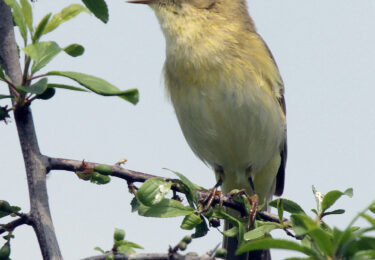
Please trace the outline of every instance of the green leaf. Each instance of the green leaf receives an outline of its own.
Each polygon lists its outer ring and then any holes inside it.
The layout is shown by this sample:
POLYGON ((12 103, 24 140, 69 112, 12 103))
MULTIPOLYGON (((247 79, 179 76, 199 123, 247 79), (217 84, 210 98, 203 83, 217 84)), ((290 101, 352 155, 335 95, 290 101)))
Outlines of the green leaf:
POLYGON ((57 54, 61 52, 62 49, 54 42, 36 42, 38 43, 31 44, 27 46, 23 49, 24 51, 34 62, 32 66, 31 72, 34 73, 42 68, 52 60, 57 54))
POLYGON ((47 78, 43 78, 41 79, 35 83, 29 86, 16 86, 17 90, 21 92, 27 93, 38 94, 36 95, 42 94, 47 88, 47 84, 48 80, 47 78))
POLYGON ((373 213, 375 214, 375 202, 373 203, 369 206, 369 210, 373 213))
POLYGON ((123 245, 125 246, 120 246, 117 248, 117 252, 121 254, 129 254, 136 253, 136 252, 133 248, 123 245))
POLYGON ((109 176, 103 175, 99 173, 95 172, 92 172, 92 176, 90 181, 93 183, 100 185, 103 185, 109 183, 111 179, 109 176))
POLYGON ((29 0, 20 0, 20 4, 21 2, 23 16, 25 20, 26 24, 28 27, 30 32, 33 32, 33 21, 32 10, 31 6, 28 1, 29 0))
POLYGON ((93 249, 103 254, 106 254, 108 252, 105 252, 102 248, 98 247, 96 247, 93 249))
POLYGON ((193 201, 196 205, 198 202, 198 196, 196 187, 194 183, 193 183, 186 177, 182 174, 174 171, 169 170, 172 172, 179 177, 179 178, 184 185, 184 189, 185 188, 187 192, 186 196, 187 194, 188 199, 193 201))
POLYGON ((128 241, 124 240, 120 241, 116 241, 116 245, 117 244, 120 246, 125 246, 131 248, 144 249, 143 247, 133 242, 128 241))
POLYGON ((124 240, 125 236, 125 232, 124 230, 115 228, 114 235, 114 239, 115 241, 119 241, 124 240))
POLYGON ((76 44, 72 44, 64 48, 64 51, 69 55, 73 57, 77 57, 82 55, 84 52, 84 47, 82 45, 76 44))
POLYGON ((208 232, 209 230, 206 222, 205 219, 201 219, 203 220, 200 224, 196 226, 195 231, 195 232, 196 233, 192 234, 192 238, 199 238, 205 236, 208 232))
POLYGON ((369 259, 367 260, 375 259, 375 250, 363 250, 365 251, 360 251, 355 253, 351 258, 351 260, 365 260, 369 259))
POLYGON ((180 227, 183 229, 187 230, 191 230, 193 229, 202 222, 202 220, 200 216, 194 213, 187 215, 183 220, 183 221, 180 227))
POLYGON ((15 96, 9 95, 4 95, 0 94, 0 99, 12 98, 15 96))
POLYGON ((341 196, 346 195, 351 198, 353 195, 353 190, 354 189, 350 188, 343 192, 336 190, 331 191, 324 195, 322 203, 322 212, 323 212, 332 206, 341 196))
POLYGON ((215 211, 213 217, 220 218, 227 220, 229 222, 234 226, 238 228, 238 244, 240 245, 243 243, 244 239, 244 235, 246 231, 246 228, 244 224, 236 218, 225 212, 219 207, 215 207, 215 211))
POLYGON ((105 260, 114 260, 114 256, 112 252, 105 260))
POLYGON ((10 255, 11 251, 10 243, 8 242, 4 244, 0 249, 0 259, 3 260, 8 260, 10 255))
POLYGON ((5 75, 2 67, 0 63, 0 79, 3 78, 4 80, 5 76, 5 75))
POLYGON ((61 24, 75 17, 82 12, 85 12, 89 13, 88 9, 83 6, 79 4, 72 4, 65 8, 59 13, 55 14, 52 18, 48 23, 43 32, 43 34, 47 34, 55 29, 61 24))
POLYGON ((355 239, 354 230, 351 230, 351 228, 348 228, 343 231, 337 230, 339 229, 334 228, 333 231, 333 248, 335 248, 337 258, 338 257, 343 256, 345 253, 348 247, 355 239))
POLYGON ((244 239, 248 241, 249 240, 253 240, 258 239, 263 237, 268 233, 275 229, 279 228, 279 226, 275 224, 269 223, 256 228, 244 234, 244 239))
POLYGON ((42 20, 41 20, 36 28, 35 32, 33 36, 32 41, 34 43, 38 42, 40 38, 43 34, 43 32, 45 29, 46 25, 47 25, 50 18, 52 14, 53 13, 48 13, 50 14, 45 15, 42 20))
POLYGON ((21 211, 21 208, 17 206, 11 206, 11 211, 13 212, 17 212, 21 211))
POLYGON ((130 205, 131 203, 131 211, 133 212, 138 211, 139 208, 141 204, 139 203, 136 197, 134 197, 131 202, 130 205))
POLYGON ((100 164, 95 167, 95 171, 96 171, 103 175, 108 175, 112 174, 113 171, 111 166, 103 164, 100 164))
POLYGON ((316 257, 318 257, 315 259, 319 259, 318 254, 318 253, 311 249, 307 247, 302 246, 295 242, 287 240, 268 238, 263 238, 265 239, 251 241, 239 247, 240 248, 236 251, 236 255, 237 255, 250 251, 268 249, 283 249, 295 251, 303 253, 309 256, 316 257))
MULTIPOLYGON (((222 232, 223 235, 229 237, 235 237, 238 233, 238 228, 235 226, 233 226, 233 227, 229 229, 222 232)), ((246 236, 246 233, 245 234, 246 236)))
POLYGON ((323 217, 329 215, 333 215, 344 214, 345 212, 345 210, 343 209, 340 209, 336 210, 328 212, 324 212, 322 216, 323 217))
POLYGON ((290 200, 286 199, 277 199, 270 202, 269 201, 269 206, 271 206, 275 208, 277 208, 277 206, 278 200, 282 201, 282 203, 284 211, 288 212, 292 214, 296 214, 303 213, 305 214, 304 210, 296 203, 290 200))
POLYGON ((292 224, 292 227, 297 236, 301 236, 304 235, 310 230, 317 228, 319 228, 318 224, 308 216, 304 214, 293 214, 290 216, 290 220, 292 224))
POLYGON ((308 233, 321 250, 321 251, 325 253, 326 255, 331 256, 333 255, 333 245, 331 236, 325 231, 319 228, 314 228, 316 229, 309 230, 309 232, 308 233))
POLYGON ((67 77, 77 82, 81 85, 94 92, 100 95, 107 96, 118 96, 134 104, 138 102, 139 97, 137 89, 132 89, 124 91, 121 91, 116 87, 112 85, 106 81, 100 78, 93 76, 81 73, 75 72, 71 72, 53 71, 46 74, 67 77))
POLYGON ((374 227, 375 227, 375 218, 374 218, 367 214, 363 213, 361 213, 360 216, 366 220, 374 227))
POLYGON ((88 91, 82 88, 68 85, 60 84, 50 83, 49 85, 48 83, 48 88, 57 88, 71 90, 75 91, 88 92, 88 91))
MULTIPOLYGON (((341 250, 340 254, 344 256, 348 259, 357 259, 353 257, 359 253, 357 252, 367 252, 370 250, 375 250, 375 239, 374 237, 360 236, 361 237, 357 237, 352 241, 343 246, 343 250, 341 250)), ((364 259, 375 259, 373 258, 360 258, 361 260, 364 259)))
POLYGON ((136 195, 137 199, 143 204, 146 206, 151 206, 156 204, 163 200, 165 195, 168 193, 172 185, 172 183, 171 182, 167 182, 162 178, 157 177, 159 178, 153 178, 146 180, 146 181, 139 189, 136 195))
POLYGON ((283 223, 283 215, 284 211, 283 202, 281 199, 278 199, 277 202, 277 207, 278 215, 280 223, 283 223))
POLYGON ((4 0, 5 3, 12 8, 12 13, 15 24, 18 26, 22 37, 25 43, 27 42, 27 29, 25 20, 22 10, 20 6, 17 2, 16 0, 4 0))
POLYGON ((82 1, 89 10, 99 19, 103 22, 107 24, 109 16, 108 12, 108 8, 106 2, 103 0, 82 0, 82 1))
POLYGON ((47 88, 43 93, 37 96, 37 99, 47 100, 51 98, 55 95, 56 91, 54 88, 47 88))
POLYGON ((184 206, 179 202, 175 200, 171 199, 164 199, 159 203, 150 207, 146 206, 142 204, 140 205, 138 210, 138 214, 142 216, 151 217, 165 218, 181 216, 185 216, 190 214, 194 212, 194 209, 190 207, 186 207, 184 206))
POLYGON ((9 203, 9 202, 2 200, 0 200, 0 218, 10 215, 12 212, 12 208, 10 204, 9 203))

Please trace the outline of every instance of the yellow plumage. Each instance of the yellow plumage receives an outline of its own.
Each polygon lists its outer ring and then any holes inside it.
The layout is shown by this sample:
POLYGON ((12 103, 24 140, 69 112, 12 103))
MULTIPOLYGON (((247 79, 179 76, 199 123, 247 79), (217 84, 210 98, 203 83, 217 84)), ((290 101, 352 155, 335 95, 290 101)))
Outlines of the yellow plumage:
MULTIPOLYGON (((246 189, 250 195, 252 191, 248 179, 252 179, 261 204, 265 202, 274 194, 279 195, 283 192, 286 155, 286 126, 284 94, 283 84, 278 69, 268 48, 256 31, 253 22, 248 13, 245 0, 136 0, 132 2, 149 4, 156 13, 166 40, 166 59, 164 67, 165 83, 185 138, 196 155, 215 170, 216 178, 223 180, 222 189, 226 193, 233 189, 246 189)), ((236 242, 228 244, 230 257, 234 257, 236 242)))
POLYGON ((157 15, 166 38, 166 50, 167 56, 164 68, 166 86, 185 137, 193 151, 204 161, 214 168, 221 167, 224 171, 222 188, 225 193, 235 188, 245 188, 249 191, 248 177, 252 176, 258 194, 263 202, 273 194, 274 181, 281 161, 280 151, 285 141, 285 115, 279 101, 283 94, 282 82, 278 70, 266 45, 253 27, 251 20, 246 23, 241 19, 229 19, 221 14, 204 9, 196 13, 196 6, 182 2, 182 8, 166 5, 154 6, 157 15), (180 12, 177 16, 174 12, 180 12))

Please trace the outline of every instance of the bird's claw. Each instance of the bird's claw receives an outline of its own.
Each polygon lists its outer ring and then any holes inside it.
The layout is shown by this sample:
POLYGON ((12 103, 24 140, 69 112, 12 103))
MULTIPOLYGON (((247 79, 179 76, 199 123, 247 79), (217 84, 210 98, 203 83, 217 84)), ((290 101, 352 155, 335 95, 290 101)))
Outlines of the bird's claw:
POLYGON ((245 195, 245 196, 249 203, 251 207, 249 211, 248 225, 247 228, 250 229, 250 228, 253 224, 255 221, 256 215, 258 211, 258 208, 259 198, 257 194, 254 194, 250 196, 246 191, 246 190, 243 189, 239 191, 233 196, 245 195))
POLYGON ((201 213, 204 213, 208 212, 210 208, 213 204, 216 197, 217 195, 219 198, 219 206, 222 207, 223 205, 224 196, 222 192, 217 189, 219 188, 215 186, 214 188, 210 189, 208 195, 203 199, 202 204, 205 205, 203 209, 202 208, 201 213))

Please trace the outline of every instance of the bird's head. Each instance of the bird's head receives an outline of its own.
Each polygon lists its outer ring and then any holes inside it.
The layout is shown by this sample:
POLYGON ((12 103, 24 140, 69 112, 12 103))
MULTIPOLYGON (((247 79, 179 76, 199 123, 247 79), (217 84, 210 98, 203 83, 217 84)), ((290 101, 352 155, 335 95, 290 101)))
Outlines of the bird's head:
POLYGON ((161 27, 166 37, 177 37, 183 35, 189 37, 201 37, 207 34, 209 35, 217 32, 214 31, 225 30, 229 31, 238 30, 254 30, 252 22, 247 10, 246 1, 244 0, 130 0, 129 3, 145 4, 151 7, 155 12, 161 25, 161 27))

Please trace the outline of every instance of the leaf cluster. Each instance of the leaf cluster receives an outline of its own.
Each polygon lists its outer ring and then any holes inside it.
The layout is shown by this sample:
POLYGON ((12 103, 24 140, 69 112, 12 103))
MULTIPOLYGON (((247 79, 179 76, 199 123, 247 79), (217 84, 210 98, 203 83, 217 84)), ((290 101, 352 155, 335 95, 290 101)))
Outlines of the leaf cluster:
POLYGON ((135 197, 131 203, 133 210, 138 212, 140 216, 162 218, 184 216, 180 228, 187 230, 196 229, 191 238, 203 237, 209 230, 209 224, 214 219, 223 219, 232 224, 232 228, 221 233, 226 237, 237 237, 239 244, 237 255, 248 251, 268 249, 284 249, 303 253, 307 257, 299 259, 375 259, 375 239, 367 234, 375 229, 375 202, 356 216, 346 229, 342 230, 336 227, 331 227, 324 221, 327 216, 343 214, 346 210, 340 209, 330 210, 342 196, 352 197, 354 191, 350 188, 343 192, 337 190, 333 190, 325 194, 318 192, 313 188, 314 196, 316 200, 316 209, 311 210, 315 216, 309 216, 300 205, 290 200, 282 198, 270 202, 269 206, 276 208, 278 212, 279 222, 268 222, 258 218, 251 229, 247 230, 247 220, 243 218, 237 218, 227 213, 225 209, 217 206, 204 213, 196 192, 197 186, 180 173, 173 172, 178 176, 180 180, 167 181, 162 178, 153 178, 146 181, 139 189, 135 197), (179 185, 186 195, 188 206, 175 199, 166 197, 173 185, 179 185), (295 240, 273 238, 270 233, 276 229, 284 231, 295 240), (366 220, 371 226, 361 228, 352 226, 359 217, 366 220), (287 213, 289 220, 284 218, 287 213))
POLYGON ((114 255, 117 254, 123 254, 136 253, 135 249, 142 249, 144 248, 136 243, 125 240, 125 231, 121 229, 116 228, 113 235, 114 242, 111 250, 106 250, 106 251, 99 247, 95 247, 94 250, 98 251, 103 254, 110 254, 106 259, 106 260, 110 260, 114 259, 114 255))
MULTIPOLYGON (((48 71, 42 74, 37 74, 62 52, 72 57, 78 57, 83 55, 85 49, 82 45, 75 43, 62 47, 56 42, 52 41, 42 41, 43 37, 56 29, 64 23, 72 19, 82 13, 92 13, 97 17, 104 22, 108 22, 108 11, 107 6, 104 0, 92 1, 83 1, 85 6, 78 4, 72 4, 63 9, 58 13, 54 14, 50 13, 46 15, 34 26, 32 8, 27 0, 21 0, 18 2, 14 0, 3 1, 11 7, 14 23, 19 29, 23 42, 23 47, 18 49, 23 52, 24 56, 23 80, 21 84, 17 84, 11 81, 0 65, 0 80, 6 83, 12 89, 12 95, 1 94, 0 99, 13 99, 15 105, 11 110, 30 104, 35 100, 46 100, 50 99, 55 95, 56 89, 64 89, 74 91, 92 92, 104 96, 117 96, 133 104, 138 103, 139 95, 137 89, 122 90, 101 78, 80 72, 64 71, 48 71), (60 84, 57 82, 50 82, 50 76, 65 77, 81 86, 60 84)), ((4 113, 0 114, 0 120, 5 120, 8 115, 9 109, 4 111, 4 107, 0 107, 4 113)))
MULTIPOLYGON (((9 255, 10 257, 11 251, 11 239, 15 238, 14 237, 12 229, 7 227, 7 225, 3 224, 0 223, 0 227, 4 229, 9 233, 2 238, 6 240, 6 241, 4 245, 0 248, 0 260, 10 260, 9 255)), ((14 217, 22 215, 19 213, 21 209, 20 207, 16 206, 11 206, 9 202, 4 200, 0 200, 0 219, 9 216, 14 217)))

